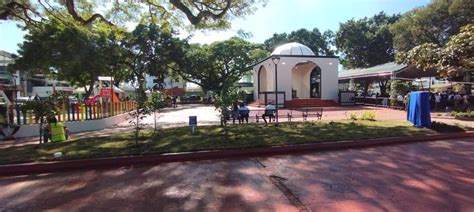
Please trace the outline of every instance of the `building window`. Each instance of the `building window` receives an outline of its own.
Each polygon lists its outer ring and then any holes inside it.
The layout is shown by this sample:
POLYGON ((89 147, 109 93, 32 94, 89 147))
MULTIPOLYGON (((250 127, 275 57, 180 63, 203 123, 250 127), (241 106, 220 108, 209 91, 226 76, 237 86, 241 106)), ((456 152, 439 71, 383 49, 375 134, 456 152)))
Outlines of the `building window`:
POLYGON ((321 70, 319 67, 315 67, 312 71, 310 75, 310 97, 313 98, 321 98, 321 70))

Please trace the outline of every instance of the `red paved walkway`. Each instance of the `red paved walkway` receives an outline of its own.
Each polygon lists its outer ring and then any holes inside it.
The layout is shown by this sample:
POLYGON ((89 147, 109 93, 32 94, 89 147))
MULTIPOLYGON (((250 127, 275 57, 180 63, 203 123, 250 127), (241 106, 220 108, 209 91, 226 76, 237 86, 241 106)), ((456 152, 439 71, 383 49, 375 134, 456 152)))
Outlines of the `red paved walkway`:
POLYGON ((164 164, 157 166, 90 171, 86 171, 0 178, 0 211, 8 210, 21 211, 51 210, 74 211, 121 211, 125 210, 144 211, 293 211, 301 210, 328 211, 474 211, 474 143, 474 139, 440 141, 352 150, 252 159, 192 162, 164 164))

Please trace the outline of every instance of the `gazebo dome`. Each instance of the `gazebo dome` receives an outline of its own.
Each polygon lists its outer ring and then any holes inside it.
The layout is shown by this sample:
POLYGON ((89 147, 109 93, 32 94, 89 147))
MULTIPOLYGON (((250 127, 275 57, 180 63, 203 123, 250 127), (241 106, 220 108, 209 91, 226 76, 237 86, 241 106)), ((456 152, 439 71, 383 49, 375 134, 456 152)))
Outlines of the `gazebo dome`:
POLYGON ((302 44, 294 42, 290 43, 287 43, 277 47, 272 53, 271 55, 288 55, 307 56, 315 56, 314 52, 308 47, 302 44))

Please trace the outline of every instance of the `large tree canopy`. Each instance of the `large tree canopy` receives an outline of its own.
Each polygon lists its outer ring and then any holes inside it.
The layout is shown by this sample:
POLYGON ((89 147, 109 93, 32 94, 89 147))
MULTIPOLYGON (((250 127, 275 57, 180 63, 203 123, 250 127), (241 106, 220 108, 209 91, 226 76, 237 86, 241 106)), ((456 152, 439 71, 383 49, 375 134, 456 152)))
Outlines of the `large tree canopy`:
POLYGON ((195 44, 189 46, 186 51, 185 60, 181 61, 182 66, 176 70, 183 78, 200 86, 206 91, 217 91, 226 90, 233 85, 243 76, 249 71, 249 67, 255 60, 254 55, 261 56, 260 54, 252 54, 253 50, 258 49, 258 45, 250 43, 240 38, 234 37, 228 40, 213 43, 210 45, 206 45, 202 46, 195 44))
POLYGON ((56 16, 61 16, 65 14, 77 22, 83 25, 90 25, 97 21, 101 21, 111 25, 127 21, 135 17, 141 17, 145 14, 155 18, 161 21, 172 22, 175 24, 182 23, 183 18, 187 19, 191 25, 201 28, 225 28, 229 26, 232 18, 249 14, 256 8, 252 7, 259 2, 265 4, 266 0, 214 0, 204 1, 172 0, 165 1, 155 0, 123 1, 98 1, 76 0, 4 0, 0 4, 0 20, 9 20, 7 19, 21 20, 28 24, 32 24, 53 14, 56 16))
POLYGON ((165 30, 160 26, 154 23, 146 24, 142 22, 136 27, 134 31, 128 34, 123 41, 122 45, 127 53, 123 55, 122 62, 129 67, 133 75, 133 79, 137 81, 138 85, 138 91, 140 96, 144 97, 145 87, 145 74, 148 74, 157 78, 160 83, 164 81, 165 77, 169 75, 170 66, 176 66, 178 61, 182 58, 184 54, 182 51, 179 40, 173 37, 171 32, 165 30))
POLYGON ((474 24, 469 24, 463 27, 459 33, 450 37, 449 40, 445 46, 441 46, 433 43, 427 43, 417 46, 406 52, 403 52, 397 55, 397 61, 401 63, 407 63, 416 65, 420 69, 425 70, 434 69, 439 71, 441 76, 451 78, 461 76, 466 72, 474 70, 474 24))
POLYGON ((339 29, 336 34, 335 42, 338 50, 342 52, 342 60, 341 62, 345 68, 361 68, 369 67, 389 62, 394 60, 394 50, 392 44, 392 36, 389 30, 390 25, 394 23, 400 17, 397 15, 387 16, 385 13, 381 12, 373 17, 356 20, 352 19, 344 23, 341 23, 339 29))
POLYGON ((396 23, 391 26, 390 30, 394 36, 393 41, 395 49, 399 51, 407 51, 416 46, 426 43, 432 43, 438 45, 444 45, 450 36, 459 33, 460 27, 461 27, 469 23, 474 23, 474 3, 470 0, 434 0, 426 6, 414 9, 404 14, 396 23))
POLYGON ((289 34, 284 33, 280 34, 276 33, 270 38, 264 41, 264 45, 266 46, 267 50, 271 52, 277 47, 283 44, 290 42, 297 42, 307 46, 317 55, 322 56, 333 56, 335 52, 331 48, 333 42, 334 34, 332 31, 328 30, 323 33, 321 33, 318 28, 314 28, 314 29, 310 31, 306 29, 301 29, 294 31, 289 34))
POLYGON ((116 58, 118 53, 117 46, 110 41, 111 31, 91 30, 84 30, 73 25, 65 25, 61 22, 54 19, 43 22, 31 29, 25 37, 24 43, 20 45, 19 52, 20 56, 13 65, 13 70, 24 70, 32 74, 54 74, 57 79, 69 81, 74 85, 86 88, 86 97, 90 95, 94 84, 98 76, 105 74, 110 75, 109 70, 118 67, 116 58))

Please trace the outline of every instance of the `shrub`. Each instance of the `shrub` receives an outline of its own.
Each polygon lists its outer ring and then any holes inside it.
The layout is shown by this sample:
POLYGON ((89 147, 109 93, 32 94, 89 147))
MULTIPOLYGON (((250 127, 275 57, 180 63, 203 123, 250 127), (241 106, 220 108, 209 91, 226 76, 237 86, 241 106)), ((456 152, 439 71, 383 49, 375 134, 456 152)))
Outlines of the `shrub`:
POLYGON ((474 111, 469 111, 467 112, 451 112, 450 115, 455 117, 456 118, 474 118, 474 111))
POLYGON ((361 119, 364 120, 375 121, 375 117, 376 117, 375 111, 364 111, 361 116, 361 119))
POLYGON ((350 113, 349 114, 349 119, 354 121, 357 120, 358 114, 356 112, 352 112, 350 113))

